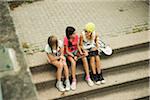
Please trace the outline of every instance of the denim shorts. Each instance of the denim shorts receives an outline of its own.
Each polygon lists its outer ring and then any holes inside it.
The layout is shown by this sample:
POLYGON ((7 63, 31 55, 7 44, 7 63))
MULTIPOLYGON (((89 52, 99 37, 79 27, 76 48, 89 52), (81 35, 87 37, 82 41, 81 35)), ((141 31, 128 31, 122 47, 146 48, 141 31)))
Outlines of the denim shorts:
MULTIPOLYGON (((74 50, 76 51, 70 52, 75 56, 77 56, 78 50, 74 50)), ((68 57, 68 54, 63 55, 66 57, 68 57)))

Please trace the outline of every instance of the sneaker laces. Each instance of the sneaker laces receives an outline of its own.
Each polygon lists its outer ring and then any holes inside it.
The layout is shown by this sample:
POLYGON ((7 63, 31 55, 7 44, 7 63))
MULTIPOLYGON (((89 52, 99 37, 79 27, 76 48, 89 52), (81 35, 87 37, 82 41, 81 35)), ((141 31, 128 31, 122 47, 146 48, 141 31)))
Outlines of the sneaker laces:
POLYGON ((104 80, 102 73, 98 74, 98 77, 100 81, 104 80))
POLYGON ((97 81, 95 82, 99 81, 99 80, 96 74, 93 74, 94 81, 97 81))

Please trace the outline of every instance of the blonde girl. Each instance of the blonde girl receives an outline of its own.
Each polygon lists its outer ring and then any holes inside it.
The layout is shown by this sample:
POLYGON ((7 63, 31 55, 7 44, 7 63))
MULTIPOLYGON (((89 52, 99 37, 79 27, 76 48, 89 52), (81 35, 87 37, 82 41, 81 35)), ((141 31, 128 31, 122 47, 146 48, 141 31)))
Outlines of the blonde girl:
POLYGON ((49 63, 53 65, 57 68, 56 75, 57 82, 56 83, 56 89, 57 87, 59 91, 65 91, 65 90, 69 91, 70 89, 70 85, 69 76, 68 67, 66 63, 66 60, 64 56, 64 50, 62 41, 57 39, 56 37, 52 35, 52 37, 51 35, 48 39, 48 43, 45 48, 45 52, 46 52, 48 57, 49 63), (65 79, 66 77, 65 84, 66 87, 65 88, 62 81, 61 80, 62 76, 62 72, 64 68, 65 79))
POLYGON ((93 23, 89 23, 85 25, 85 28, 83 32, 81 33, 80 38, 80 48, 85 52, 87 52, 90 59, 90 65, 92 72, 92 79, 94 80, 95 84, 99 85, 101 83, 105 83, 105 81, 103 77, 101 67, 100 58, 98 54, 98 49, 99 47, 98 42, 99 40, 98 33, 95 32, 95 25, 93 23))

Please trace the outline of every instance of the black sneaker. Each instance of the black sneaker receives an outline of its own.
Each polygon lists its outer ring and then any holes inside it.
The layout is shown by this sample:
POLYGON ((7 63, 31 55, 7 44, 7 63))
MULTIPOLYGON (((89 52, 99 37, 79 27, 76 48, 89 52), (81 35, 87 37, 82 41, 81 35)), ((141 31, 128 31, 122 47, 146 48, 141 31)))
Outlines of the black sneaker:
POLYGON ((100 83, 100 81, 97 74, 93 74, 92 77, 93 75, 93 79, 96 85, 99 85, 100 83))
POLYGON ((98 73, 98 78, 101 83, 104 84, 105 82, 104 78, 103 77, 102 73, 100 73, 99 75, 98 73))

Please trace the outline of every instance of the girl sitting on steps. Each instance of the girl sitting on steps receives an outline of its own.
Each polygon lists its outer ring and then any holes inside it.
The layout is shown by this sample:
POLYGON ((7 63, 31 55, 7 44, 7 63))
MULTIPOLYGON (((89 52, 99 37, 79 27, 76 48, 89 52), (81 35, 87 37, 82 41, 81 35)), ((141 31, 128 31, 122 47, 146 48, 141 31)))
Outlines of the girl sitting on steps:
POLYGON ((69 91, 70 89, 70 85, 69 76, 68 67, 66 63, 66 60, 64 56, 64 50, 62 41, 57 39, 55 36, 50 36, 48 39, 48 43, 45 48, 46 54, 47 52, 48 59, 50 64, 54 65, 57 69, 56 76, 57 81, 56 83, 56 87, 57 87, 59 91, 65 91, 65 90, 69 91), (65 83, 65 87, 66 85, 65 89, 61 80, 62 74, 63 69, 64 69, 65 78, 66 78, 65 83))
POLYGON ((79 46, 79 38, 77 33, 75 33, 75 28, 71 26, 68 26, 66 29, 66 38, 65 36, 64 40, 65 54, 67 58, 69 61, 70 63, 71 61, 71 66, 72 80, 71 89, 74 90, 76 89, 76 62, 78 58, 78 57, 82 57, 81 58, 83 62, 83 64, 86 74, 86 80, 89 86, 93 86, 94 84, 92 80, 90 78, 88 67, 88 65, 86 57, 85 58, 86 54, 84 52, 83 54, 79 46))
POLYGON ((98 52, 99 45, 98 44, 99 38, 97 33, 96 35, 95 29, 95 25, 93 23, 89 23, 87 24, 86 25, 84 31, 81 33, 80 38, 80 47, 84 52, 88 52, 88 55, 90 59, 90 66, 92 70, 92 77, 95 82, 95 84, 99 85, 101 83, 105 83, 105 81, 103 77, 101 68, 100 59, 98 52))

